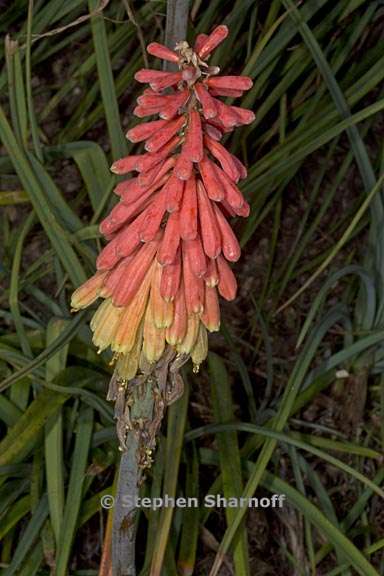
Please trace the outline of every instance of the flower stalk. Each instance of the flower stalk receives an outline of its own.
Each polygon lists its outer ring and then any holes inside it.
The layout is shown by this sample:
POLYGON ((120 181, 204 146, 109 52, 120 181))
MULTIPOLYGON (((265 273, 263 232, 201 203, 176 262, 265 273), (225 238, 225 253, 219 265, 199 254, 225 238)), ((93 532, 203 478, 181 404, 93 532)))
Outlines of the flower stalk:
POLYGON ((208 34, 198 34, 193 48, 185 41, 177 42, 173 49, 153 42, 147 48, 148 53, 172 65, 172 70, 140 69, 135 76, 136 81, 149 85, 138 99, 134 113, 138 118, 151 118, 127 131, 127 139, 143 146, 143 151, 115 161, 110 170, 119 175, 136 174, 119 183, 114 190, 120 201, 100 224, 100 230, 108 242, 97 258, 95 275, 75 291, 72 297, 72 309, 81 310, 100 298, 104 299, 92 319, 93 343, 102 351, 111 347, 115 369, 107 398, 115 402, 115 415, 122 458, 114 524, 113 550, 114 574, 134 574, 134 510, 124 510, 120 501, 123 493, 136 491, 143 478, 143 471, 151 465, 156 438, 166 407, 183 394, 183 383, 179 370, 191 358, 195 373, 208 354, 208 333, 220 330, 219 296, 229 301, 236 297, 237 282, 229 264, 240 259, 240 246, 228 221, 233 216, 248 217, 249 207, 238 186, 238 182, 247 176, 246 167, 219 142, 237 127, 251 123, 255 117, 252 111, 224 103, 219 97, 239 97, 252 86, 252 80, 244 76, 219 76, 220 67, 208 65, 209 56, 228 34, 228 27, 221 25, 208 34))
POLYGON ((155 42, 148 45, 148 53, 178 66, 176 71, 141 69, 135 75, 136 81, 149 85, 138 99, 134 112, 139 118, 158 115, 159 119, 146 121, 128 130, 126 137, 135 143, 143 143, 144 151, 115 161, 111 168, 114 173, 121 175, 137 174, 119 183, 114 190, 120 201, 100 224, 100 230, 109 242, 97 258, 97 273, 74 293, 71 303, 74 309, 84 308, 100 297, 104 299, 92 321, 93 341, 100 351, 110 347, 114 353, 117 377, 124 387, 129 381, 152 371, 169 348, 178 363, 181 357, 191 356, 196 372, 207 353, 207 331, 218 331, 220 323, 218 296, 231 301, 236 297, 237 284, 228 262, 236 262, 240 256, 240 247, 228 221, 231 216, 247 217, 249 206, 238 187, 238 182, 247 176, 246 167, 219 142, 224 135, 237 127, 254 121, 254 112, 235 106, 227 105, 219 97, 241 95, 253 85, 251 79, 244 76, 219 76, 219 67, 208 65, 209 56, 228 34, 227 26, 218 26, 209 35, 199 34, 193 48, 184 41, 177 43, 174 50, 155 42))

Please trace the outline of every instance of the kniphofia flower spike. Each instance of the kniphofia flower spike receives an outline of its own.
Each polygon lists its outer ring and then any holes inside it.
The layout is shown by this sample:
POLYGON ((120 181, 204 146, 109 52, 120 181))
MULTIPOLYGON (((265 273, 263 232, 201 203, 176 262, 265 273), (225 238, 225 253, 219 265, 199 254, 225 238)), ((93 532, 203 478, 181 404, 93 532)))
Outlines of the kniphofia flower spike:
POLYGON ((228 300, 235 299, 237 286, 235 277, 228 262, 236 262, 240 256, 240 246, 227 220, 234 215, 248 217, 249 207, 236 183, 247 176, 246 167, 220 143, 223 135, 255 119, 252 111, 225 103, 218 97, 239 97, 253 85, 251 79, 244 76, 220 76, 218 67, 210 66, 207 61, 212 52, 228 35, 227 26, 217 26, 210 35, 198 34, 193 49, 185 42, 178 43, 173 51, 159 43, 151 43, 147 49, 149 54, 178 65, 178 71, 140 70, 134 75, 137 81, 149 85, 138 99, 134 114, 140 118, 158 116, 130 129, 126 135, 131 142, 144 143, 144 152, 116 160, 111 169, 115 174, 137 173, 116 185, 115 192, 121 200, 99 226, 108 243, 97 258, 97 273, 73 293, 72 306, 75 311, 87 307, 99 298, 103 299, 91 322, 94 344, 102 351, 110 346, 115 355, 117 375, 124 380, 133 379, 142 366, 159 361, 168 346, 180 354, 189 354, 196 368, 207 356, 207 332, 218 331, 220 324, 219 295, 228 300))

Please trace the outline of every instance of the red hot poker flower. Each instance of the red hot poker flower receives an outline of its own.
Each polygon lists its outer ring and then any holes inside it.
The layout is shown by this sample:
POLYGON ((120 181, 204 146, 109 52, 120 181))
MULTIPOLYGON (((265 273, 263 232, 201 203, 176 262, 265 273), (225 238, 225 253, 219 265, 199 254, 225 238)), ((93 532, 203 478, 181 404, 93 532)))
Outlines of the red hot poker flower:
POLYGON ((199 34, 193 48, 181 41, 173 50, 155 42, 148 45, 149 54, 178 65, 177 73, 142 68, 135 75, 137 82, 150 84, 138 99, 134 114, 141 119, 159 114, 159 119, 150 119, 128 130, 127 137, 133 143, 143 142, 144 152, 117 160, 110 169, 117 174, 138 173, 119 184, 114 189, 120 200, 99 227, 109 242, 97 258, 97 273, 74 292, 71 303, 74 310, 85 308, 100 297, 104 299, 91 321, 94 344, 102 350, 110 346, 117 360, 116 369, 120 378, 128 380, 134 377, 142 364, 158 362, 169 345, 177 354, 190 354, 196 370, 207 354, 207 331, 218 331, 220 324, 219 294, 227 300, 235 299, 237 287, 236 279, 228 263, 240 258, 240 247, 228 221, 228 216, 249 216, 249 206, 237 185, 238 181, 246 177, 246 168, 220 142, 223 136, 238 126, 251 123, 255 117, 252 111, 224 103, 218 97, 238 97, 252 87, 252 80, 244 76, 220 76, 218 67, 209 66, 207 59, 228 34, 227 26, 218 26, 209 35, 199 34))

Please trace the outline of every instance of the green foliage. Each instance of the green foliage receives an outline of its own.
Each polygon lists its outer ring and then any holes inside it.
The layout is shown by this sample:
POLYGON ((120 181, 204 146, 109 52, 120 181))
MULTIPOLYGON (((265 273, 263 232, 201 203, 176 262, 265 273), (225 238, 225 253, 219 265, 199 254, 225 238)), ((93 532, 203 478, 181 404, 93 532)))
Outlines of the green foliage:
MULTIPOLYGON (((142 491, 151 497, 223 495, 244 497, 283 493, 288 497, 283 510, 267 511, 267 545, 255 541, 255 517, 244 508, 220 510, 205 508, 150 510, 139 515, 140 562, 141 574, 218 574, 223 564, 233 563, 234 574, 383 574, 383 540, 374 516, 383 511, 383 487, 384 407, 384 275, 382 114, 384 106, 384 48, 380 38, 382 3, 370 0, 244 1, 194 2, 188 35, 207 31, 222 21, 232 32, 212 60, 230 72, 249 74, 255 85, 240 104, 255 109, 256 121, 226 142, 247 165, 249 175, 242 188, 253 209, 247 222, 234 223, 243 245, 243 256, 237 268, 241 294, 232 307, 225 307, 221 335, 210 340, 211 354, 200 375, 188 375, 189 393, 171 408, 153 468, 142 491), (325 403, 342 405, 341 414, 360 413, 348 431, 340 419, 318 418, 325 403)), ((91 343, 87 311, 72 317, 68 305, 70 293, 92 272, 100 243, 97 224, 113 203, 114 178, 107 166, 132 148, 122 136, 139 90, 132 78, 143 61, 136 25, 127 16, 124 2, 110 2, 101 14, 95 0, 15 1, 4 8, 0 25, 6 40, 0 50, 4 65, 1 72, 0 139, 2 143, 0 196, 2 241, 0 332, 0 499, 1 575, 98 574, 106 515, 100 508, 101 495, 112 493, 118 455, 112 408, 104 396, 112 370, 108 353, 97 355, 91 343), (97 541, 93 555, 84 555, 88 536, 97 541)), ((165 2, 130 2, 146 42, 161 40, 165 24, 165 2)))

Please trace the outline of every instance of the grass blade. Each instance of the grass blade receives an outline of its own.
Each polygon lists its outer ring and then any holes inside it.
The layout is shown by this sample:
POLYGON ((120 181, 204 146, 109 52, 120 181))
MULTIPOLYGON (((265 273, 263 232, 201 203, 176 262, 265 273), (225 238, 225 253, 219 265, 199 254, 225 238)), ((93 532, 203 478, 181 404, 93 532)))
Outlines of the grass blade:
POLYGON ((93 425, 93 410, 88 408, 81 411, 77 425, 76 436, 68 488, 66 498, 64 513, 56 561, 56 576, 66 576, 68 573, 68 564, 73 541, 75 535, 83 494, 83 486, 85 478, 88 455, 93 425))
MULTIPOLYGON (((112 151, 113 159, 122 158, 127 152, 127 144, 121 128, 121 123, 120 119, 110 58, 105 23, 102 14, 98 14, 91 17, 91 25, 98 72, 99 83, 104 106, 105 114, 112 151)), ((89 9, 91 13, 98 7, 98 0, 88 0, 89 9)))
MULTIPOLYGON (((45 461, 47 484, 49 511, 53 532, 57 543, 59 539, 64 507, 64 469, 63 446, 63 420, 61 408, 57 413, 49 418, 45 426, 45 461)), ((69 344, 68 343, 53 356, 47 360, 46 367, 46 376, 48 383, 59 373, 65 368, 69 344)), ((47 347, 61 334, 66 325, 66 321, 59 319, 52 319, 47 328, 47 347)))
MULTIPOLYGON (((223 491, 225 498, 239 497, 243 489, 240 455, 236 433, 228 431, 217 435, 217 439, 222 477, 223 491)), ((213 408, 216 421, 220 423, 225 423, 234 419, 232 398, 228 376, 225 366, 219 356, 210 353, 208 358, 210 375, 213 408)), ((245 576, 250 574, 248 555, 247 533, 244 525, 239 530, 233 550, 235 569, 237 576, 245 576)), ((233 521, 235 513, 234 508, 228 507, 225 511, 228 526, 233 521)))

